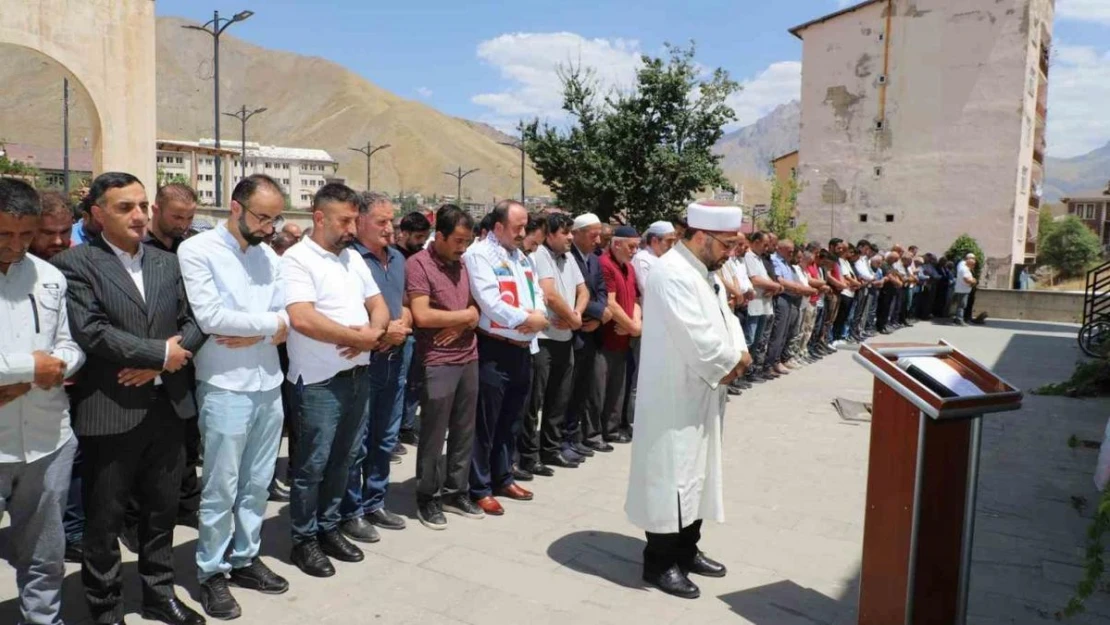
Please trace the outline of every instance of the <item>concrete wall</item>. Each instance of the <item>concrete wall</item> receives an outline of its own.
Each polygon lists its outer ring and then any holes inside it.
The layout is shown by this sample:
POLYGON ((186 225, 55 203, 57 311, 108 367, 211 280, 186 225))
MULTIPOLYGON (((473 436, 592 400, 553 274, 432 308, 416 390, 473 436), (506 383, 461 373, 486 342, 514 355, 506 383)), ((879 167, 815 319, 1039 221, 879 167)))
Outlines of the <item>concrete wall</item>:
POLYGON ((853 241, 864 237, 883 246, 917 244, 922 250, 942 254, 957 236, 966 232, 979 240, 987 257, 984 285, 1009 285, 1014 255, 1023 253, 1028 196, 1019 185, 1022 165, 1032 165, 1032 141, 1027 148, 1023 133, 1026 111, 1035 111, 1035 97, 1025 97, 1027 70, 1037 59, 1033 46, 1032 0, 895 0, 876 3, 804 29, 800 163, 799 175, 805 182, 798 203, 799 218, 819 240, 833 235, 853 241))
POLYGON ((974 313, 987 312, 991 318, 1059 322, 1082 323, 1084 293, 1076 291, 1029 291, 994 289, 979 289, 976 294, 974 313))
POLYGON ((157 182, 154 157, 156 145, 155 33, 155 6, 153 0, 0 0, 0 44, 11 44, 36 51, 57 61, 89 97, 94 110, 92 146, 94 175, 109 171, 126 171, 140 178, 152 195, 157 182))

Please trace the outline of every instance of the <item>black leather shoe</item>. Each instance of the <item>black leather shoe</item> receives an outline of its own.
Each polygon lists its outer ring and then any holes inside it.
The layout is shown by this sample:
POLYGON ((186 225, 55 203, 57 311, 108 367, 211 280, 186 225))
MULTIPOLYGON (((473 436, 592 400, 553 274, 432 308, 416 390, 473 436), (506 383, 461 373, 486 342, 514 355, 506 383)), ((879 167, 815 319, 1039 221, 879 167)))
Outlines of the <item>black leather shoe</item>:
POLYGON ((583 444, 590 449, 596 452, 600 452, 605 453, 612 452, 614 448, 606 442, 602 442, 587 440, 583 444))
POLYGON ((398 439, 401 443, 412 446, 418 446, 419 438, 416 432, 412 430, 405 430, 400 432, 398 439))
POLYGON ((574 452, 580 455, 588 458, 594 456, 595 452, 591 448, 587 446, 582 443, 575 443, 570 447, 574 452))
POLYGON ((400 440, 398 440, 393 449, 391 453, 395 455, 399 455, 402 456, 407 454, 408 450, 404 446, 400 440))
POLYGON ((345 538, 342 532, 338 530, 331 531, 321 534, 318 538, 322 551, 328 556, 344 562, 361 562, 364 558, 364 554, 360 549, 345 538))
POLYGON ((658 588, 667 594, 681 598, 694 599, 700 597, 700 590, 676 564, 663 572, 656 574, 652 574, 645 570, 642 577, 643 581, 658 588))
POLYGON ((247 566, 234 569, 230 572, 228 581, 237 586, 247 589, 255 590, 264 594, 282 594, 288 590, 289 584, 287 580, 271 570, 257 557, 247 566))
POLYGON ((275 502, 286 502, 290 501, 290 490, 283 485, 275 478, 271 482, 268 491, 268 501, 275 502))
POLYGON ((311 540, 293 546, 291 556, 292 563, 309 576, 324 578, 335 575, 335 569, 321 548, 320 544, 315 540, 311 540))
POLYGON ((201 582, 200 587, 201 604, 206 614, 213 618, 223 620, 232 620, 240 617, 242 613, 241 608, 229 590, 227 580, 223 575, 219 573, 201 582))
POLYGON ((511 471, 514 481, 532 481, 534 478, 534 474, 529 470, 516 465, 514 465, 511 471))
POLYGON ((81 543, 69 543, 67 542, 64 555, 64 561, 66 562, 79 564, 83 562, 83 547, 81 543))
POLYGON ((723 577, 727 574, 727 569, 724 565, 709 558, 703 552, 699 551, 690 562, 683 565, 682 568, 685 572, 708 577, 714 577, 718 578, 723 577))
POLYGON ((159 621, 171 625, 205 625, 206 621, 201 615, 184 604, 177 597, 173 596, 156 604, 144 605, 140 613, 143 619, 159 621))
POLYGON ((343 534, 358 542, 367 543, 375 543, 379 541, 380 537, 374 525, 365 517, 356 517, 340 523, 339 528, 343 534))
POLYGON ((383 508, 381 508, 365 515, 364 518, 373 525, 379 528, 393 530, 400 530, 406 528, 406 522, 404 518, 383 508))
POLYGON ((544 464, 547 465, 564 468, 577 468, 580 464, 580 462, 570 460, 562 453, 543 460, 544 464))
POLYGON ((524 469, 535 476, 546 477, 551 477, 555 475, 555 472, 549 467, 541 463, 537 463, 535 464, 530 464, 525 466, 524 469))

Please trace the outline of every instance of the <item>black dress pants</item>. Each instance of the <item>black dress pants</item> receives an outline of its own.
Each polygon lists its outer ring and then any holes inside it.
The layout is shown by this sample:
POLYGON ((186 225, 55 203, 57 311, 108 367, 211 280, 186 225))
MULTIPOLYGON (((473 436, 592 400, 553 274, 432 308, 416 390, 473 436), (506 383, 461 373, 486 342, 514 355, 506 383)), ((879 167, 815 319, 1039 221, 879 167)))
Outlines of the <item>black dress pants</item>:
POLYGON ((574 359, 573 340, 561 341, 539 339, 539 351, 533 358, 533 383, 528 405, 525 410, 523 425, 517 443, 521 466, 526 469, 542 461, 549 461, 560 453, 564 438, 564 422, 570 397, 575 363, 574 359))
POLYGON ((692 561, 698 552, 698 545, 701 535, 700 530, 702 523, 700 519, 687 526, 681 528, 678 532, 661 534, 646 532, 647 545, 644 550, 644 572, 650 575, 657 575, 676 565, 682 566, 692 561))
POLYGON ((173 539, 184 459, 185 422, 176 415, 172 406, 160 388, 153 387, 155 398, 141 423, 129 431, 114 435, 80 437, 83 456, 83 492, 86 509, 82 579, 91 615, 96 623, 122 622, 124 615, 122 569, 118 537, 123 527, 128 502, 134 497, 138 504, 138 537, 140 545, 139 569, 144 603, 155 603, 170 598, 174 594, 173 539))

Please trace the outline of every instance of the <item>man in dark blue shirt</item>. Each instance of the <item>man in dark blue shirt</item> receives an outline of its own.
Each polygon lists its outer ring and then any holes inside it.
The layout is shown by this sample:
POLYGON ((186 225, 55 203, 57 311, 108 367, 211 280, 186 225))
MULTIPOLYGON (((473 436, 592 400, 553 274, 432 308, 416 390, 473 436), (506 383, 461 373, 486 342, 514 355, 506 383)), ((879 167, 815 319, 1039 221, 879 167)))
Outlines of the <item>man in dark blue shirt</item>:
POLYGON ((380 539, 376 528, 399 530, 405 527, 404 518, 385 509, 392 453, 396 445, 401 421, 404 388, 400 381, 404 345, 412 330, 411 314, 404 301, 405 285, 405 259, 399 250, 390 246, 392 234, 393 203, 386 195, 365 191, 361 198, 356 240, 353 246, 367 264, 390 312, 390 323, 378 349, 372 352, 369 365, 370 389, 369 417, 361 451, 351 467, 347 491, 340 506, 341 521, 340 530, 352 540, 369 543, 376 542, 380 539))

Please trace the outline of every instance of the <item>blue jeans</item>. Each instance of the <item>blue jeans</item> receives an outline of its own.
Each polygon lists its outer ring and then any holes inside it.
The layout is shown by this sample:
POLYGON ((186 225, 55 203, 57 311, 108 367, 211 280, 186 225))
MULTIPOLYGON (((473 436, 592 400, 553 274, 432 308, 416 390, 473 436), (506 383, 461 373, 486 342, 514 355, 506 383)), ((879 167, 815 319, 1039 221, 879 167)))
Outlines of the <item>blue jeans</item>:
POLYGON ((403 349, 397 349, 390 353, 372 353, 369 371, 369 383, 370 387, 368 419, 361 445, 354 461, 350 466, 346 492, 340 507, 340 517, 345 520, 365 515, 383 508, 389 482, 391 454, 396 444, 401 423, 401 407, 404 397, 404 387, 400 382, 400 373, 403 367, 403 349))
POLYGON ((196 559, 198 580, 203 581, 209 577, 249 565, 259 553, 261 528, 267 505, 268 489, 274 474, 284 420, 280 386, 265 391, 251 392, 230 391, 199 381, 196 392, 199 414, 199 429, 205 446, 196 559))
POLYGON ((361 447, 367 420, 370 382, 367 366, 360 366, 339 373, 332 378, 312 384, 297 383, 298 408, 297 421, 298 445, 295 453, 290 508, 291 527, 293 543, 297 544, 316 539, 318 534, 335 531, 340 521, 340 506, 346 490, 350 469, 361 447))
POLYGON ((423 363, 414 362, 413 358, 415 350, 415 338, 410 334, 403 347, 403 359, 398 382, 403 390, 402 398, 395 409, 400 412, 400 430, 408 432, 419 432, 419 425, 417 410, 420 404, 421 392, 424 376, 422 371, 423 363))
POLYGON ((63 516, 63 523, 66 539, 66 544, 80 546, 82 543, 85 524, 85 517, 82 493, 82 457, 79 444, 75 451, 71 472, 71 478, 66 507, 63 516))

